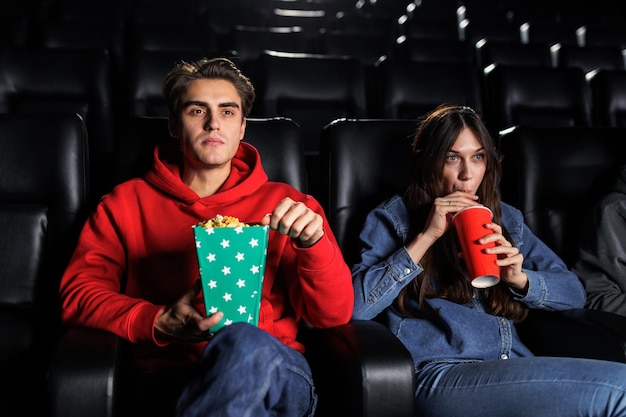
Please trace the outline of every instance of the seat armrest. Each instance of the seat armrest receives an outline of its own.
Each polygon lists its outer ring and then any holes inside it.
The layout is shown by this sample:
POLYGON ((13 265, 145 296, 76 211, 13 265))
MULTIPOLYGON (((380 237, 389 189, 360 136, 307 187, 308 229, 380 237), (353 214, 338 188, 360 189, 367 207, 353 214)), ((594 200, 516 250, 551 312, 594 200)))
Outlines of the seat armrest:
POLYGON ((626 338, 626 318, 618 315, 597 310, 583 309, 571 309, 573 310, 559 311, 532 310, 526 320, 516 326, 522 340, 531 351, 539 356, 558 356, 577 357, 608 360, 619 362, 626 362, 625 346, 626 338))
POLYGON ((306 355, 311 367, 319 396, 318 411, 315 416, 323 417, 348 416, 360 417, 373 416, 410 417, 414 415, 415 378, 412 357, 402 343, 383 325, 377 321, 355 320, 348 324, 328 329, 316 329, 308 328, 301 331, 306 350, 306 355))
POLYGON ((113 417, 116 413, 116 406, 122 378, 118 377, 121 366, 121 338, 111 333, 96 329, 81 327, 69 327, 62 336, 51 361, 48 383, 48 393, 50 401, 50 417, 113 417))

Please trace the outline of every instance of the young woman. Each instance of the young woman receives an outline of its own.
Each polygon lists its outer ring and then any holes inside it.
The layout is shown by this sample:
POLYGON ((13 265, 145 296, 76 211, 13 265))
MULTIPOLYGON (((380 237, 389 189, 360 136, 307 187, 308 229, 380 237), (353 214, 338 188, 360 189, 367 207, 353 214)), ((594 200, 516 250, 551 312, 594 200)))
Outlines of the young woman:
POLYGON ((500 201, 497 190, 500 174, 500 160, 492 139, 478 115, 469 107, 445 105, 436 109, 421 120, 413 143, 414 161, 408 189, 404 195, 389 198, 370 213, 361 234, 362 248, 361 260, 352 270, 355 298, 354 319, 384 318, 391 330, 412 353, 416 374, 416 414, 457 417, 522 416, 626 416, 626 365, 605 361, 565 358, 535 357, 520 340, 513 324, 524 319, 529 309, 563 310, 584 307, 585 295, 579 280, 551 250, 534 235, 524 223, 521 212, 500 201), (493 210, 493 221, 484 226, 491 231, 480 243, 495 242, 495 247, 483 250, 497 254, 501 280, 496 286, 479 290, 471 287, 452 220, 453 213, 472 205, 483 205, 493 210))

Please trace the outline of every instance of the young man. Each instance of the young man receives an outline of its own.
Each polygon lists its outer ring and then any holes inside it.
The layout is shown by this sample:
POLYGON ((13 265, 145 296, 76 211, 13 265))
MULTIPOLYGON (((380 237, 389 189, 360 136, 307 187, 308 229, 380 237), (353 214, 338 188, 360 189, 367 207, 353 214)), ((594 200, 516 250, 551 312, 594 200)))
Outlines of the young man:
MULTIPOLYGON (((162 373, 184 377, 176 413, 180 416, 304 416, 313 414, 316 401, 310 370, 302 354, 304 348, 296 339, 299 321, 303 320, 316 327, 329 327, 348 323, 353 309, 353 292, 350 273, 318 201, 286 184, 269 182, 256 149, 242 141, 255 93, 250 81, 227 59, 217 58, 176 65, 166 77, 163 86, 170 113, 169 125, 174 147, 163 146, 155 148, 153 167, 143 178, 126 181, 103 198, 85 225, 73 257, 63 277, 60 290, 64 323, 105 329, 133 343, 133 357, 137 373, 144 382, 162 373), (259 222, 271 226, 258 327, 247 324, 228 325, 214 335, 208 330, 221 320, 222 312, 206 315, 201 291, 192 225, 219 214, 233 216, 245 222, 259 222)), ((148 392, 146 396, 158 401, 157 392, 148 392)), ((145 403, 140 410, 148 412, 145 403)))

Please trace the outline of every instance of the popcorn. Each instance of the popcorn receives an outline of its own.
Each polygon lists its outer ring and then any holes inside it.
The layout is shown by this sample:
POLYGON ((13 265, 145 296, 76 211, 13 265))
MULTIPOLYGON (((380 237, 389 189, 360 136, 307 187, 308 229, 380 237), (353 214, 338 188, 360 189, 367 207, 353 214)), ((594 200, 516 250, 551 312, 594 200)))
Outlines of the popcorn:
POLYGON ((210 219, 201 222, 200 221, 198 225, 205 228, 220 228, 227 227, 231 228, 242 227, 249 227, 249 225, 245 223, 240 221, 237 217, 231 216, 224 216, 218 213, 216 216, 210 219))

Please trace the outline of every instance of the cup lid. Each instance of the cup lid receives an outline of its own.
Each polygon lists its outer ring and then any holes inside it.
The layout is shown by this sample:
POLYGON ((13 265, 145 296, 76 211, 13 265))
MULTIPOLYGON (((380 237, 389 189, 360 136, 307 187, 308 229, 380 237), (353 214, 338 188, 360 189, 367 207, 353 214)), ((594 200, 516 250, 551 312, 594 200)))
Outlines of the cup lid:
POLYGON ((493 218, 493 214, 492 210, 485 206, 479 205, 475 205, 477 206, 469 206, 462 209, 458 211, 454 214, 452 218, 454 219, 456 216, 465 211, 475 209, 481 209, 486 210, 490 213, 490 217, 493 218))

